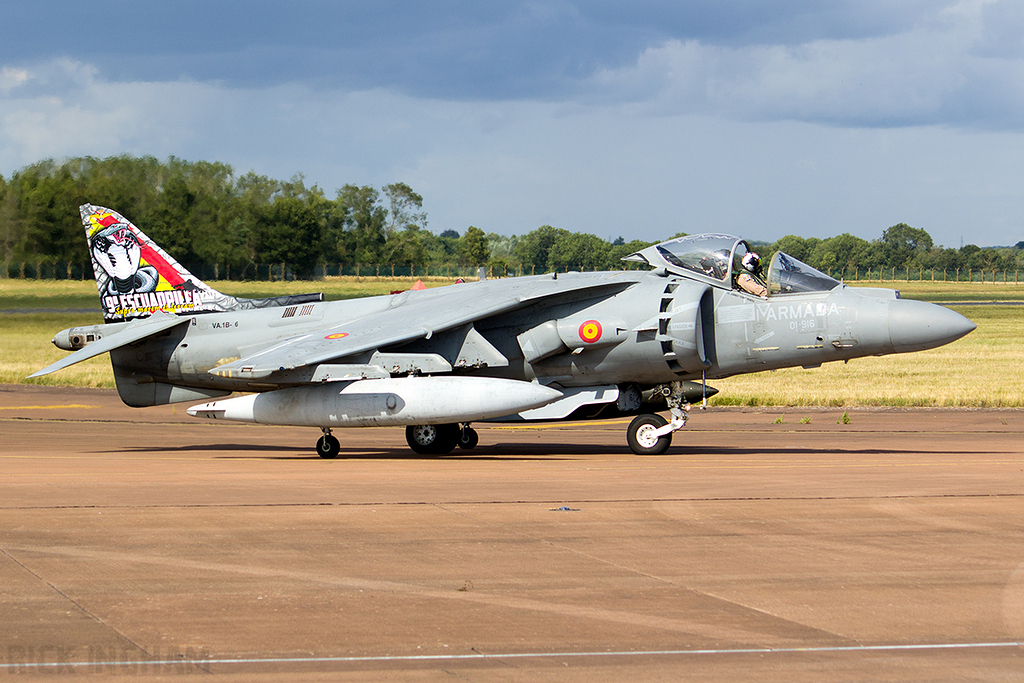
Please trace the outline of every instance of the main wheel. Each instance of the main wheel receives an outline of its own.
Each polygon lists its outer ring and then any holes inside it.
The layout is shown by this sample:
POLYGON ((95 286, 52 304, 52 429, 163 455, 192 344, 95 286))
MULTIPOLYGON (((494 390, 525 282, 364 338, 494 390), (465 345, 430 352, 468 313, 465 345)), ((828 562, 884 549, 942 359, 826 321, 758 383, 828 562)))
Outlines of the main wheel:
POLYGON ((470 450, 474 448, 478 445, 479 439, 479 435, 475 430, 468 426, 464 427, 466 428, 460 430, 460 433, 458 443, 459 448, 470 450))
POLYGON ((455 448, 459 439, 459 427, 455 424, 443 424, 441 425, 412 425, 406 427, 406 435, 407 443, 414 452, 425 455, 437 455, 449 453, 455 448))
POLYGON ((317 452, 320 457, 326 459, 331 459, 336 457, 340 450, 340 444, 337 438, 330 435, 324 435, 317 441, 316 448, 317 452))
POLYGON ((627 441, 632 451, 639 455, 659 455, 665 453, 671 444, 672 437, 671 433, 659 437, 654 434, 656 430, 667 424, 666 420, 657 414, 644 414, 633 419, 627 430, 627 441))

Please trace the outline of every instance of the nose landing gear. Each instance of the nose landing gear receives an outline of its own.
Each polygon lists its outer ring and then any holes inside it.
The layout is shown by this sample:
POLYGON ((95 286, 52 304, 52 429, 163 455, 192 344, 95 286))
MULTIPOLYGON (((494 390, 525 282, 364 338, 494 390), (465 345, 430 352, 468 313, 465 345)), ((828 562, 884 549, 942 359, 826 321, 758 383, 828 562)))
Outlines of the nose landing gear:
POLYGON ((669 422, 657 414, 643 414, 634 418, 627 430, 627 441, 632 451, 639 455, 659 455, 665 453, 671 444, 672 434, 685 426, 691 405, 686 401, 683 382, 676 381, 658 388, 665 397, 673 420, 669 422))
POLYGON ((659 429, 667 424, 667 420, 656 414, 645 414, 634 417, 627 430, 627 441, 632 451, 638 455, 659 455, 665 453, 671 444, 671 433, 661 436, 656 433, 659 429))

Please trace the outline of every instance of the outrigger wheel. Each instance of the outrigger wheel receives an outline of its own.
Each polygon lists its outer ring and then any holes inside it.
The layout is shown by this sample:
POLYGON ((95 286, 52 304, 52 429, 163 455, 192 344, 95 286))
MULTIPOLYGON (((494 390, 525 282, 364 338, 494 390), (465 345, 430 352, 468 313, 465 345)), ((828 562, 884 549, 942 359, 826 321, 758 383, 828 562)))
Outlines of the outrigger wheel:
POLYGON ((479 439, 478 433, 467 423, 461 426, 459 435, 458 446, 460 448, 469 450, 474 448, 478 445, 479 439))
POLYGON ((659 436, 655 431, 669 423, 665 419, 656 414, 643 414, 634 418, 627 429, 627 441, 632 451, 638 455, 660 455, 666 452, 671 445, 672 437, 672 432, 659 436))
POLYGON ((450 453, 458 444, 460 440, 460 427, 456 424, 441 424, 439 425, 411 425, 406 427, 406 435, 407 443, 414 452, 424 455, 438 455, 450 453))
POLYGON ((332 436, 329 428, 323 428, 324 435, 317 441, 316 448, 318 454, 321 458, 328 459, 333 459, 340 453, 340 444, 337 438, 332 436))

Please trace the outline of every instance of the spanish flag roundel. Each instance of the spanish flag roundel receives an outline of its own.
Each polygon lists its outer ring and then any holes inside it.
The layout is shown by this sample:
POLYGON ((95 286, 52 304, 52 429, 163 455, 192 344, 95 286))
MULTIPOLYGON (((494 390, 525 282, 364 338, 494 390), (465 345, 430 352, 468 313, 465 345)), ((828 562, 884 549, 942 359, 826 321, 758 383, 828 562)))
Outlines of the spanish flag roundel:
POLYGON ((601 324, 595 320, 588 320, 581 324, 578 331, 580 338, 587 343, 593 343, 597 341, 601 338, 603 331, 601 324))

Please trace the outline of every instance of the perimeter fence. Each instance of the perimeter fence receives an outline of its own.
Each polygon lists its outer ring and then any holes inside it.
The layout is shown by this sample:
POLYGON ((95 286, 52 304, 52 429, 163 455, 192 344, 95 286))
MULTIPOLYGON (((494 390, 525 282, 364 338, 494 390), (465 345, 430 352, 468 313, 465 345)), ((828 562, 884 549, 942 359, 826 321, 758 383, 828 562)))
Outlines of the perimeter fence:
MULTIPOLYGON (((287 264, 248 264, 244 266, 217 264, 191 264, 186 267, 203 281, 229 280, 250 281, 314 280, 332 277, 381 278, 476 278, 479 268, 454 264, 428 266, 389 264, 372 265, 360 264, 319 264, 310 271, 297 271, 287 264)), ((1021 283, 1019 270, 967 269, 922 269, 875 268, 871 269, 827 269, 823 271, 834 278, 851 282, 861 281, 876 282, 907 282, 930 281, 940 282, 1021 283)), ((0 262, 0 278, 48 280, 84 280, 93 278, 92 266, 87 263, 56 262, 44 260, 0 262)), ((488 277, 499 277, 541 274, 549 272, 590 271, 601 269, 579 267, 541 268, 530 266, 514 266, 492 265, 486 268, 488 277)))

